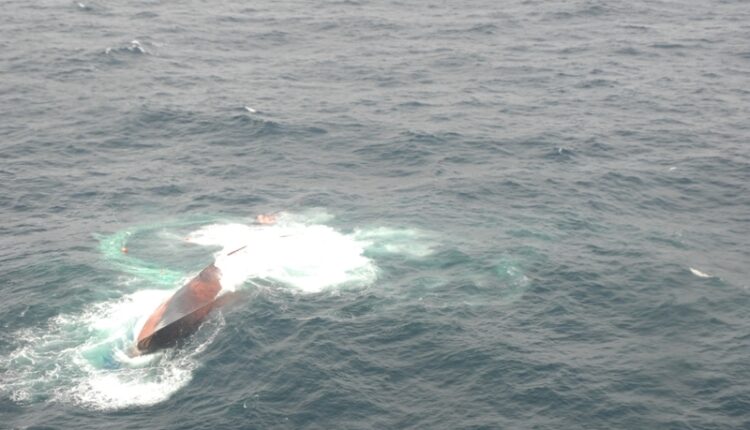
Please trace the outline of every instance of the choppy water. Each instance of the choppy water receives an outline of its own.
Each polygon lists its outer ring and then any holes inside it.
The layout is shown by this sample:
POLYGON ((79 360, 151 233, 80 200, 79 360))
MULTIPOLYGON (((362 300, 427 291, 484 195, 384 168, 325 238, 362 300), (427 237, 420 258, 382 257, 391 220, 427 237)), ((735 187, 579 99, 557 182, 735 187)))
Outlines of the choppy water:
POLYGON ((305 2, 217 2, 181 1, 77 2, 51 0, 0 4, 0 402, 1 428, 420 428, 746 428, 750 426, 750 125, 750 6, 745 1, 619 2, 592 1, 432 2, 365 1, 305 2), (139 325, 164 297, 229 248, 247 241, 250 247, 229 271, 238 299, 213 315, 182 347, 135 359, 127 354, 139 325), (269 228, 251 224, 255 214, 281 210, 282 222, 269 228))

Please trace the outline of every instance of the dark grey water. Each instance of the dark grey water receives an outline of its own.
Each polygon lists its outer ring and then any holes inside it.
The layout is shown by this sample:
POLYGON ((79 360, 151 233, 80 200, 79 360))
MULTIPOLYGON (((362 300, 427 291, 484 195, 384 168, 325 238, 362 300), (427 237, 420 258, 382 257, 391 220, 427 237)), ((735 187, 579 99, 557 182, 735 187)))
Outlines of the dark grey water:
POLYGON ((559 1, 465 2, 331 1, 223 2, 179 1, 8 1, 0 6, 0 410, 3 428, 629 428, 750 428, 750 148, 750 5, 744 1, 559 1), (247 258, 229 271, 239 279, 240 300, 217 312, 182 347, 142 360, 126 356, 138 324, 164 297, 238 239, 253 241, 247 258), (250 225, 256 213, 284 210, 283 223, 264 229, 250 225), (185 242, 184 238, 203 238, 207 247, 185 242))

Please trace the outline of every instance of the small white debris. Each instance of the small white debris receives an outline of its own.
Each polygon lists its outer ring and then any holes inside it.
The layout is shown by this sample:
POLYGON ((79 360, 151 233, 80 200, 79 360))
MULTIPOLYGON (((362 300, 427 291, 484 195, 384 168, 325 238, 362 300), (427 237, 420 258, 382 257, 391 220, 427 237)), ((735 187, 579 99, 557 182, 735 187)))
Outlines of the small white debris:
POLYGON ((673 166, 671 168, 670 166, 668 170, 671 171, 673 171, 677 168, 673 166))
POLYGON ((77 5, 80 9, 85 9, 86 7, 86 5, 80 2, 78 2, 77 5))
POLYGON ((248 106, 244 106, 244 108, 247 112, 252 113, 257 113, 257 110, 254 109, 248 106))
POLYGON ((690 267, 690 272, 694 275, 703 278, 708 278, 712 276, 708 274, 694 268, 690 267))

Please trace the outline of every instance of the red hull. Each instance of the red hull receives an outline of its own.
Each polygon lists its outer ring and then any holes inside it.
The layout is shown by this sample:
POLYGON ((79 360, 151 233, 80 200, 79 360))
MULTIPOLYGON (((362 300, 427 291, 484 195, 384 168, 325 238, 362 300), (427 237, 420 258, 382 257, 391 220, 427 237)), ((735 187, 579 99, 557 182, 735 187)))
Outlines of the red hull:
POLYGON ((182 338, 194 332, 209 313, 217 304, 217 297, 222 288, 220 283, 221 271, 212 263, 185 285, 166 301, 159 306, 147 320, 137 338, 137 349, 142 353, 149 353, 164 348, 173 346, 182 338))

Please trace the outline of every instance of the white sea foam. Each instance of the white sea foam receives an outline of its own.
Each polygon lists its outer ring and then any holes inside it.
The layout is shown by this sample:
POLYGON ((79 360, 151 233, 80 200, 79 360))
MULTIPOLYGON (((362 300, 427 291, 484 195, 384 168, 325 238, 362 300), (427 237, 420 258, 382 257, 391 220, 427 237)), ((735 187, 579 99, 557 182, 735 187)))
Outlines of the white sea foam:
MULTIPOLYGON (((194 370, 199 364, 197 356, 213 338, 201 339, 199 345, 179 350, 168 360, 161 353, 139 356, 132 355, 135 336, 147 311, 160 303, 172 292, 161 290, 143 290, 117 300, 91 305, 79 314, 63 314, 50 320, 47 326, 25 330, 19 334, 25 343, 6 357, 0 357, 0 368, 10 369, 4 376, 3 390, 16 401, 27 401, 42 398, 76 403, 95 409, 118 409, 123 407, 148 405, 163 401, 190 381, 194 370)), ((212 331, 214 335, 220 327, 215 323, 212 331)))
POLYGON ((377 269, 373 261, 363 255, 366 244, 352 235, 343 234, 328 226, 317 224, 308 225, 281 217, 276 225, 212 224, 193 232, 185 239, 190 242, 203 245, 221 246, 222 250, 216 255, 216 265, 222 272, 222 287, 231 292, 253 278, 269 280, 305 293, 314 293, 329 288, 353 285, 364 286, 371 284, 376 279, 377 269), (242 247, 239 251, 231 253, 242 247))
POLYGON ((414 257, 425 257, 433 253, 433 247, 426 233, 414 229, 382 227, 376 227, 377 228, 361 229, 355 230, 353 237, 359 242, 363 244, 369 253, 378 254, 397 254, 414 257))

